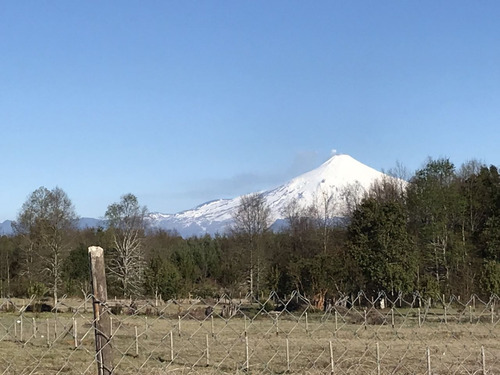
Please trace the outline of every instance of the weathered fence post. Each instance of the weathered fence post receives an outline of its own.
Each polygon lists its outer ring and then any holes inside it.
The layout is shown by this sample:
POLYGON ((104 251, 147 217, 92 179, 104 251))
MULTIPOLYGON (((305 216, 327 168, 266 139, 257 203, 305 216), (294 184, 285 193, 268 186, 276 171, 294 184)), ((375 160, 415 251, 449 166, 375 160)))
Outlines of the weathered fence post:
POLYGON ((171 362, 175 361, 174 360, 174 350, 173 331, 170 331, 170 354, 171 362))
POLYGON ((74 343, 74 347, 75 349, 78 348, 78 336, 77 325, 77 321, 75 317, 73 317, 73 329, 74 343))
POLYGON ((377 341, 376 346, 376 355, 377 371, 377 375, 379 375, 381 374, 380 357, 380 353, 379 344, 377 341))
POLYGON ((334 367, 334 363, 333 346, 332 341, 329 341, 330 357, 330 365, 331 369, 330 373, 333 375, 335 372, 334 367))
POLYGON ((137 326, 135 326, 135 356, 138 357, 139 355, 139 339, 137 326))
POLYGON ((484 346, 481 346, 481 352, 482 370, 482 374, 485 375, 487 374, 486 367, 485 353, 484 346))
MULTIPOLYGON (((211 316, 211 333, 212 337, 215 337, 214 322, 214 318, 212 313, 211 316)), ((245 319, 245 336, 246 334, 246 317, 245 319)))
POLYGON ((105 269, 103 249, 97 246, 92 246, 88 248, 90 262, 94 320, 95 340, 96 351, 97 375, 110 375, 113 373, 111 337, 111 331, 110 314, 106 307, 107 297, 107 290, 105 274, 105 269))
POLYGON ((249 343, 248 336, 245 336, 245 355, 246 359, 244 367, 244 371, 248 371, 250 370, 249 355, 249 343))
POLYGON ((335 337, 337 337, 338 325, 338 316, 336 308, 334 313, 335 325, 335 337))
POLYGON ((244 317, 244 336, 247 336, 247 318, 245 314, 244 317))
POLYGON ((46 322, 46 333, 47 343, 47 347, 50 347, 50 331, 49 324, 49 320, 47 317, 46 322))
POLYGON ((430 350, 427 346, 426 352, 427 358, 427 373, 428 375, 432 375, 431 362, 430 350))
POLYGON ((365 306, 364 311, 364 328, 366 331, 367 327, 367 310, 365 306))
POLYGON ((290 357, 289 344, 289 340, 287 335, 286 342, 286 356, 287 368, 287 372, 290 372, 290 357))
POLYGON ((210 365, 210 361, 209 344, 209 336, 207 333, 206 338, 206 365, 207 367, 210 365))

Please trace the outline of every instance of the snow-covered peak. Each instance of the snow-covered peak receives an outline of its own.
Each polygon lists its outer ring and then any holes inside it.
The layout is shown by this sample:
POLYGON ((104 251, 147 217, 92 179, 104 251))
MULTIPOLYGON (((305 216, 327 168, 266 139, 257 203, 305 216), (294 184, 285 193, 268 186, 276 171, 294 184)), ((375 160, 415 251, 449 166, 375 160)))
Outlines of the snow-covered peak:
MULTIPOLYGON (((318 204, 318 199, 327 195, 333 197, 334 214, 340 216, 345 212, 346 200, 346 191, 351 188, 351 192, 359 196, 369 189, 373 182, 382 177, 382 173, 361 163, 348 155, 340 154, 333 156, 317 168, 305 173, 274 189, 262 192, 271 210, 272 220, 278 220, 283 219, 283 210, 293 201, 297 201, 301 206, 306 207, 318 204)), ((223 199, 215 200, 202 204, 195 208, 171 215, 155 215, 150 217, 151 226, 170 230, 175 229, 183 236, 224 233, 231 224, 233 216, 240 202, 241 196, 233 199, 223 199)))

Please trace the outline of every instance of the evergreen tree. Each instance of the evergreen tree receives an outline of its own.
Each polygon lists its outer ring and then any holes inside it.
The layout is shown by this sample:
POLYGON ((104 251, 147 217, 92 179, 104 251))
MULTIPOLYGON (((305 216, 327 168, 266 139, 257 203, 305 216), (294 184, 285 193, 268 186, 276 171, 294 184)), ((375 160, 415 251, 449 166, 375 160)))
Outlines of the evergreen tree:
POLYGON ((407 292, 413 290, 417 272, 417 261, 413 244, 407 231, 407 214, 404 205, 397 201, 379 201, 374 198, 366 198, 355 211, 348 229, 349 251, 364 276, 364 290, 375 294, 383 290, 392 294, 400 291, 407 292))
POLYGON ((460 215, 463 206, 457 185, 454 165, 447 159, 429 160, 423 169, 417 171, 408 188, 408 205, 410 216, 410 224, 411 232, 416 240, 419 250, 421 266, 421 276, 419 288, 425 288, 428 283, 428 290, 432 284, 433 294, 449 291, 453 264, 457 260, 456 227, 460 220, 460 215), (430 281, 429 277, 435 279, 430 281))

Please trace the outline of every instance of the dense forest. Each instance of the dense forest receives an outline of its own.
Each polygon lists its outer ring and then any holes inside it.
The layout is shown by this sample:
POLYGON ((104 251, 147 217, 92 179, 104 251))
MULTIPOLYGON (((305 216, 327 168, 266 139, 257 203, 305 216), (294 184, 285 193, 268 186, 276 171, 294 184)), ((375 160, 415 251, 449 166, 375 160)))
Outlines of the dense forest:
POLYGON ((457 169, 449 159, 428 159, 423 168, 403 180, 395 176, 376 182, 362 199, 351 205, 342 221, 333 215, 335 202, 332 196, 325 194, 312 207, 300 207, 297 202, 290 204, 285 213, 287 227, 277 232, 270 231, 269 210, 262 196, 256 194, 243 197, 235 215, 232 230, 226 235, 182 238, 177 233, 147 229, 146 211, 133 194, 125 194, 118 202, 109 205, 105 214, 108 224, 105 228, 75 229, 77 216, 70 199, 61 188, 50 190, 42 187, 34 191, 24 203, 14 224, 14 235, 0 237, 0 287, 2 296, 25 296, 52 297, 55 301, 63 295, 83 296, 90 292, 87 248, 93 244, 105 248, 109 294, 124 297, 161 297, 165 300, 192 295, 207 297, 225 293, 235 296, 250 294, 260 296, 275 291, 282 296, 297 290, 309 297, 320 307, 325 299, 363 291, 374 296, 383 290, 387 295, 410 294, 417 290, 426 297, 476 294, 485 296, 500 292, 500 179, 497 167, 471 161, 457 169))

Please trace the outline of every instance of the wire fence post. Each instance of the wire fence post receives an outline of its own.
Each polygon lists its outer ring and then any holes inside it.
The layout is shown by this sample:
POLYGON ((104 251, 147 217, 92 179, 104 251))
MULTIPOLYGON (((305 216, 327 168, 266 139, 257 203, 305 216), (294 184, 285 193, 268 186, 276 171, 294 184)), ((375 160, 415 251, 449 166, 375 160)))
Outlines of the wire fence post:
POLYGON ((329 341, 330 358, 330 362, 331 372, 329 372, 333 375, 335 373, 334 368, 334 363, 333 350, 333 346, 332 341, 329 341))
POLYGON ((139 354, 139 343, 138 330, 136 325, 135 328, 135 356, 137 357, 139 354))
POLYGON ((379 344, 377 341, 376 346, 376 355, 377 371, 377 375, 379 375, 381 374, 380 357, 380 351, 379 344))
POLYGON ((427 373, 428 375, 432 375, 431 362, 430 350, 427 346, 426 352, 427 362, 427 373))
POLYGON ((77 321, 75 317, 73 317, 73 327, 74 343, 74 347, 77 348, 78 346, 78 338, 77 325, 77 321))
POLYGON ((248 371, 250 370, 249 355, 249 343, 248 336, 245 336, 245 351, 246 359, 244 369, 244 371, 248 371))
POLYGON ((46 335, 47 347, 50 347, 50 333, 49 320, 50 319, 46 318, 46 335))
POLYGON ((289 344, 289 340, 287 336, 286 341, 286 356, 287 368, 287 372, 290 372, 290 357, 289 344))
POLYGON ((173 331, 170 331, 170 358, 172 363, 174 360, 174 347, 173 334, 174 336, 173 331))
POLYGON ((209 343, 209 336, 207 333, 206 338, 206 366, 208 367, 210 364, 210 360, 209 343))
MULTIPOLYGON (((215 337, 214 322, 214 318, 212 313, 211 316, 211 333, 212 337, 215 337)), ((245 330, 245 335, 246 333, 246 328, 245 330)), ((245 323, 246 325, 246 321, 245 319, 245 323)))
POLYGON ((103 249, 100 247, 92 246, 88 248, 90 263, 93 300, 94 325, 95 337, 97 372, 98 375, 111 375, 113 372, 110 314, 106 307, 107 297, 107 290, 105 274, 105 269, 103 249))

